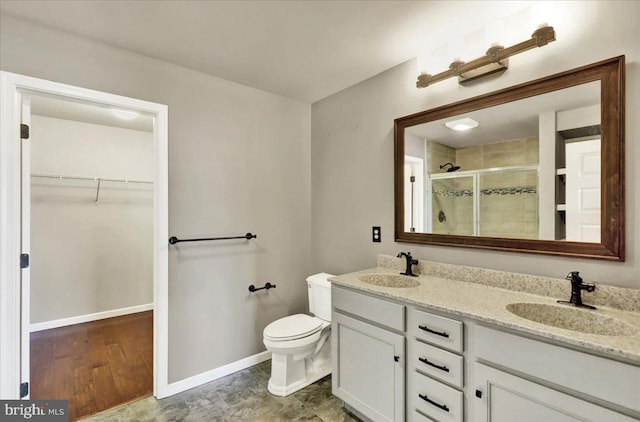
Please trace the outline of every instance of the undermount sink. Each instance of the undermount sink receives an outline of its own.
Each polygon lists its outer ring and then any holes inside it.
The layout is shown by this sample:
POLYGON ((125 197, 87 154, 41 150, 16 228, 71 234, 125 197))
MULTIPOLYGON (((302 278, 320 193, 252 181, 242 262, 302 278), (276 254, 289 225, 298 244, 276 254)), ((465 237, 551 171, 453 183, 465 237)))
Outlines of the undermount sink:
POLYGON ((420 286, 420 282, 414 278, 409 277, 400 275, 386 274, 371 274, 365 275, 359 277, 359 281, 373 285, 388 287, 399 288, 408 288, 420 286))
POLYGON ((539 303, 514 303, 506 306, 508 311, 518 316, 528 320, 550 326, 583 333, 612 336, 622 336, 633 335, 639 332, 637 328, 625 322, 615 318, 588 310, 560 305, 554 305, 539 303))

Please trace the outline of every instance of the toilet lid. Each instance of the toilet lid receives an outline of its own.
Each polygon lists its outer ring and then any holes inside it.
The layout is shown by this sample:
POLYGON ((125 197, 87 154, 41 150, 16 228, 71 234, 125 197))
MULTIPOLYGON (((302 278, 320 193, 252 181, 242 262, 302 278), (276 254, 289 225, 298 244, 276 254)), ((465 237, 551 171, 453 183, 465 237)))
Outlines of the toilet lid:
POLYGON ((264 336, 273 339, 277 339, 281 340, 297 338, 308 336, 318 330, 322 326, 322 321, 316 318, 303 314, 297 314, 283 318, 282 318, 271 323, 264 329, 264 336))

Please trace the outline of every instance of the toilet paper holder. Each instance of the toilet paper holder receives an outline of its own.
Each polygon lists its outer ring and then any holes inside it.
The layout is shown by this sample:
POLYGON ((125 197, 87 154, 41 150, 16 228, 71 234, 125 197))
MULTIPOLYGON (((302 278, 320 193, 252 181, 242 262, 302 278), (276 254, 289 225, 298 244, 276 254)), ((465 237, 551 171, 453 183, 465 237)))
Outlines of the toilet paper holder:
POLYGON ((253 284, 248 287, 249 292, 253 293, 254 292, 261 290, 267 290, 272 288, 276 288, 276 285, 269 282, 267 282, 263 287, 257 288, 253 284))

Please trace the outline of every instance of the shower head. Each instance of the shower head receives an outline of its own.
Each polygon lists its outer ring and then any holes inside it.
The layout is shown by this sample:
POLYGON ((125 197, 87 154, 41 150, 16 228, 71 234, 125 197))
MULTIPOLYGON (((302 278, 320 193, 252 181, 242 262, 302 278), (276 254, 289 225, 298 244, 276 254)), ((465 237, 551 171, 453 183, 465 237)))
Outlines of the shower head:
POLYGON ((447 167, 447 172, 453 172, 458 170, 462 167, 459 166, 456 166, 449 162, 442 165, 440 165, 440 169, 442 169, 448 166, 450 167, 448 169, 447 167))

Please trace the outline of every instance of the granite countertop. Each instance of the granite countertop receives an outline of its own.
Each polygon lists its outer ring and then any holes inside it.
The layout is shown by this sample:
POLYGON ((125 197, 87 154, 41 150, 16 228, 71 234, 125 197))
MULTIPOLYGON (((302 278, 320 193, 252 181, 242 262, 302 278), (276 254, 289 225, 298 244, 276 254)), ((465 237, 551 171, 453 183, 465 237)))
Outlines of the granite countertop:
MULTIPOLYGON (((484 279, 478 274, 479 283, 428 274, 442 272, 448 264, 430 263, 422 260, 418 268, 422 274, 415 278, 421 283, 418 287, 399 288, 382 286, 365 283, 359 280, 360 276, 370 274, 399 274, 398 268, 402 261, 395 261, 395 257, 379 256, 377 268, 351 273, 329 278, 333 284, 360 290, 421 307, 476 320, 572 345, 604 354, 610 357, 640 364, 640 312, 634 309, 625 311, 624 306, 610 307, 598 304, 597 310, 585 310, 581 312, 594 312, 604 316, 617 319, 629 324, 632 335, 605 335, 591 334, 559 328, 539 323, 517 316, 506 309, 507 305, 515 303, 538 303, 561 307, 555 297, 549 296, 549 285, 540 295, 514 290, 500 284, 501 276, 508 273, 494 272, 487 277, 487 270, 453 266, 450 271, 454 277, 461 267, 467 275, 472 270, 483 271, 484 279), (487 279, 496 279, 496 284, 501 287, 491 286, 487 279)), ((631 290, 632 301, 638 292, 631 289, 619 289, 609 287, 605 289, 610 296, 629 296, 631 290)), ((557 281, 566 289, 565 301, 570 294, 568 282, 557 281)), ((588 303, 586 296, 590 293, 584 293, 583 300, 588 303)))

